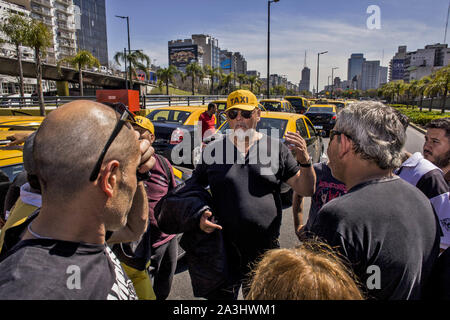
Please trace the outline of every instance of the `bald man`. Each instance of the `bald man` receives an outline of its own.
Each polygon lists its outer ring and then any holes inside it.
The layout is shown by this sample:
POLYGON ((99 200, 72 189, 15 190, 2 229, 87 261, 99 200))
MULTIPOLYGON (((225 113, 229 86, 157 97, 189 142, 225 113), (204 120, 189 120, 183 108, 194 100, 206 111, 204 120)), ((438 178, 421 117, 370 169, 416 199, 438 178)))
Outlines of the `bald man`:
POLYGON ((0 299, 136 299, 136 292, 117 259, 106 244, 107 231, 113 231, 109 242, 136 241, 146 229, 148 217, 148 206, 143 182, 138 182, 137 171, 144 174, 154 166, 153 150, 147 140, 139 140, 139 134, 127 123, 123 126, 105 154, 98 174, 90 179, 96 163, 121 115, 108 106, 93 102, 80 100, 66 104, 48 115, 37 132, 34 143, 33 154, 42 193, 42 206, 39 214, 34 214, 24 223, 21 241, 9 251, 8 255, 0 264, 0 299), (135 223, 129 224, 128 217, 133 217, 135 223))

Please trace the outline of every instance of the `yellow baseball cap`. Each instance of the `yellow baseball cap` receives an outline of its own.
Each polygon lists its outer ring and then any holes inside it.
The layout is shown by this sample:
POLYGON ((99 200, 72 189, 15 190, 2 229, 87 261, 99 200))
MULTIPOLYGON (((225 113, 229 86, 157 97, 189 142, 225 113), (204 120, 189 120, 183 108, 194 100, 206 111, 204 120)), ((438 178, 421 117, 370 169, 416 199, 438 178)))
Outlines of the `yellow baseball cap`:
POLYGON ((154 135, 155 135, 154 130, 154 126, 150 120, 148 118, 140 116, 135 116, 136 124, 143 128, 148 130, 154 135))
POLYGON ((227 101, 227 105, 226 110, 237 109, 252 111, 253 110, 258 107, 258 102, 256 97, 251 91, 247 90, 236 90, 228 95, 227 101))

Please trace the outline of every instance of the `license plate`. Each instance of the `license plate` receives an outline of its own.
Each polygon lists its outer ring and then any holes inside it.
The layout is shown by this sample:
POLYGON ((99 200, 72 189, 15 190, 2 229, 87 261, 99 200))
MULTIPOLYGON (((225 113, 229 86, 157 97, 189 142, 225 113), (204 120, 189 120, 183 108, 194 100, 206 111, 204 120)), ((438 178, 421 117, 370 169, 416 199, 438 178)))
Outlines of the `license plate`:
POLYGON ((314 128, 317 129, 323 129, 323 126, 321 126, 315 125, 314 128))

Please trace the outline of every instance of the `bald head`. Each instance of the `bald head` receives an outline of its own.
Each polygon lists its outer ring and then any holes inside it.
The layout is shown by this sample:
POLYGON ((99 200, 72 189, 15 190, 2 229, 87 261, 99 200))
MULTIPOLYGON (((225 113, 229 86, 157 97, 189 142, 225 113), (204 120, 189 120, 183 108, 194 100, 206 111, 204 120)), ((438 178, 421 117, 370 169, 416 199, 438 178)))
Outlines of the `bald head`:
MULTIPOLYGON (((75 193, 84 186, 89 184, 89 176, 101 152, 113 130, 118 120, 119 115, 111 108, 100 103, 84 100, 78 100, 64 105, 49 114, 44 120, 37 133, 35 138, 33 155, 35 160, 39 178, 44 192, 46 190, 63 195, 69 195, 75 193)), ((139 152, 136 137, 130 125, 126 124, 122 129, 112 144, 105 157, 104 163, 111 160, 118 160, 121 164, 121 169, 127 164, 130 157, 136 156, 139 152)))

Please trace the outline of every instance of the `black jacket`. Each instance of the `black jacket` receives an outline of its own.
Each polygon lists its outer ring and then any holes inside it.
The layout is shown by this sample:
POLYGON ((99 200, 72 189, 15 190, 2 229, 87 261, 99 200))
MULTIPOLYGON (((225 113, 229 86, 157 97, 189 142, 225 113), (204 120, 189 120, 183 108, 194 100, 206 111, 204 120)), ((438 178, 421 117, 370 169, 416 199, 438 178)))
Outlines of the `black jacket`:
POLYGON ((155 208, 155 215, 160 229, 167 234, 184 233, 179 244, 186 251, 186 255, 194 296, 199 297, 206 297, 208 293, 219 287, 226 281, 228 276, 227 267, 227 261, 222 231, 217 230, 209 234, 202 231, 199 226, 200 218, 205 209, 213 209, 213 204, 211 194, 191 178, 184 183, 179 185, 160 200, 155 208))

